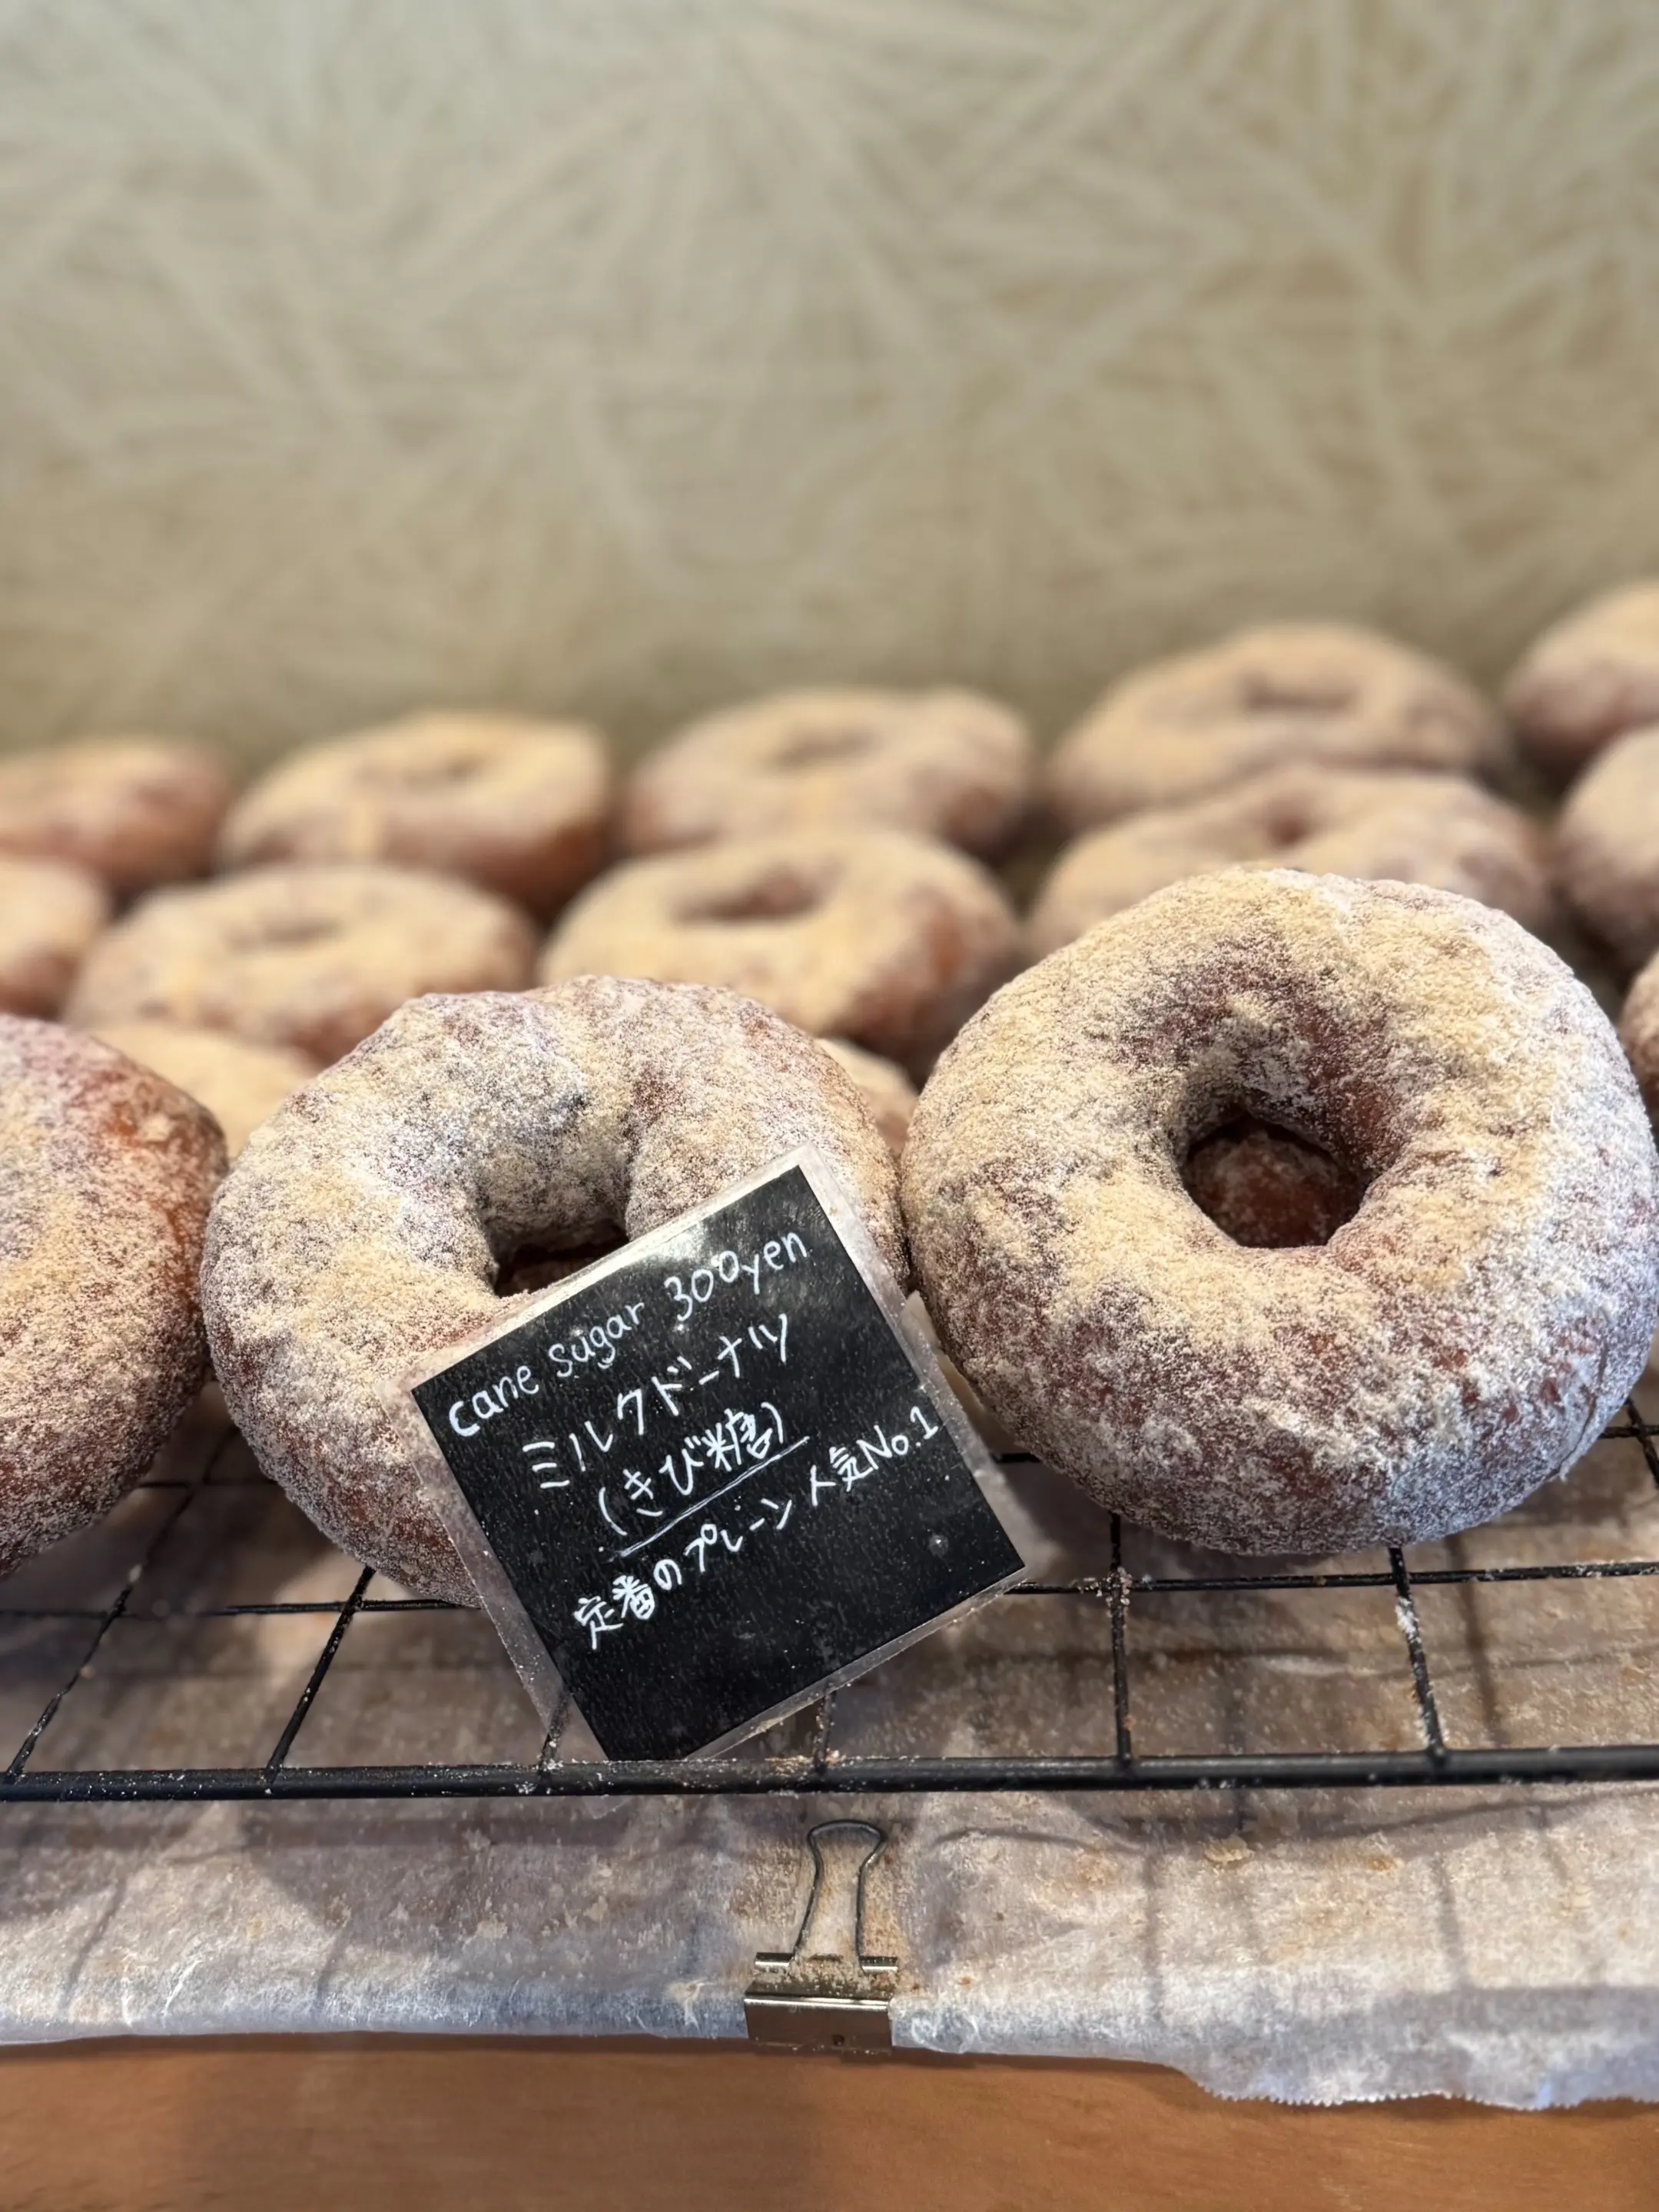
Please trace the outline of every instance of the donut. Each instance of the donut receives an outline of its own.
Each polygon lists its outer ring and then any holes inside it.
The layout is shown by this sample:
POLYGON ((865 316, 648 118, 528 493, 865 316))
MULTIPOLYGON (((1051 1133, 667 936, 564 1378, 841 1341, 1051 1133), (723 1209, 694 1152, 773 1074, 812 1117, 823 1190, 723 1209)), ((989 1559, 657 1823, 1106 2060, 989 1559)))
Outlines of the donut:
POLYGON ((1558 955, 1498 911, 1430 887, 1244 869, 1184 880, 1109 921, 1006 986, 947 1050, 918 1103, 901 1166, 904 1209, 919 1287, 949 1352, 994 1414, 1103 1504, 1175 1537, 1237 1553, 1316 1553, 1434 1539, 1505 1511, 1587 1450, 1645 1365, 1659 1305, 1659 1162, 1633 1079, 1608 1022, 1558 955), (1196 1142, 1245 1115, 1320 1150, 1364 1190, 1325 1243, 1252 1249, 1208 1218, 1182 1179, 1196 1142))
POLYGON ((1025 928, 1030 956, 1040 957, 1150 893, 1184 877, 1246 862, 1305 871, 1426 884, 1502 908, 1537 933, 1551 929, 1556 919, 1543 831, 1528 817, 1463 778, 1449 775, 1368 773, 1300 764, 1265 772, 1184 805, 1150 810, 1084 836, 1062 854, 1039 893, 1025 928))
POLYGON ((123 896, 204 873, 218 826, 233 795, 224 769, 204 750, 173 741, 134 736, 91 739, 0 760, 0 851, 22 857, 56 859, 83 868, 123 896))
POLYGON ((1010 906, 995 881, 975 861, 934 842, 894 830, 835 830, 750 838, 624 864, 578 896, 542 955, 540 979, 549 984, 590 972, 717 984, 762 1000, 814 1036, 839 1036, 913 1070, 922 1068, 1015 963, 1018 931, 1010 906))
POLYGON ((908 1282, 893 1159, 849 1080, 813 1042, 753 1002, 716 990, 590 976, 551 990, 425 998, 404 1006, 343 1061, 319 1076, 256 1132, 222 1185, 210 1225, 202 1293, 216 1371, 232 1413, 263 1466, 337 1544, 419 1595, 476 1604, 471 1584, 427 1498, 420 1470, 431 1445, 406 1388, 422 1359, 510 1316, 520 1300, 498 1296, 498 1274, 521 1245, 587 1248, 642 1235, 798 1147, 812 1146, 842 1182, 894 1273, 908 1282))
POLYGON ((1580 771, 1601 750, 1626 732, 1659 720, 1659 579, 1631 584, 1595 599, 1545 631, 1525 653, 1503 688, 1502 701, 1522 747, 1552 776, 1565 782, 1580 771))
POLYGON ((233 868, 282 861, 385 861, 459 876, 548 918, 597 872, 605 857, 611 802, 611 769, 601 740, 586 727, 494 713, 426 713, 303 749, 287 757, 240 799, 223 825, 217 852, 221 866, 233 868))
POLYGON ((1654 1126, 1659 1129, 1659 955, 1644 966, 1631 985, 1620 1017, 1619 1033, 1654 1126))
POLYGON ((1154 663, 1122 680, 1059 743, 1046 768, 1045 791, 1049 811, 1066 830, 1076 832, 1142 809, 1184 803, 1267 768, 1304 760, 1356 768, 1394 767, 1488 774, 1504 767, 1508 754, 1498 720, 1478 693, 1445 665, 1367 629, 1340 623, 1285 623, 1243 630, 1207 648, 1154 663))
POLYGON ((901 1153, 917 1097, 915 1089, 904 1072, 891 1061, 865 1051, 841 1038, 819 1039, 822 1048, 832 1056, 854 1082, 872 1118, 896 1157, 901 1153))
POLYGON ((528 981, 536 945, 530 922, 507 903, 458 881, 374 864, 311 865, 296 863, 154 895, 99 940, 82 968, 66 1011, 68 1019, 88 1030, 137 1019, 223 1030, 254 1043, 289 1046, 326 1063, 349 1050, 405 1000, 430 991, 515 988, 528 981))
POLYGON ((221 1127, 229 1158, 238 1158, 253 1128, 268 1118, 276 1107, 318 1072, 319 1063, 310 1056, 284 1046, 253 1044, 223 1032, 142 1020, 106 1024, 97 1032, 102 1040, 142 1066, 149 1068, 205 1107, 221 1127))
POLYGON ((1557 824, 1555 852, 1557 878, 1565 898, 1589 929, 1628 970, 1642 964, 1659 946, 1659 726, 1621 736, 1601 753, 1571 790, 1557 824))
POLYGON ((196 1102, 97 1040, 45 1023, 0 1014, 0 1575, 106 1512, 142 1475, 205 1376, 205 1351, 196 1285, 210 1201, 225 1160, 218 1128, 196 1102))
POLYGON ((49 1016, 58 1012, 90 945, 108 921, 111 899, 100 881, 82 869, 52 860, 0 858, 0 1011, 22 1015, 49 1016))
POLYGON ((791 690, 701 718, 670 738, 636 769, 623 789, 621 834, 628 851, 641 854, 772 832, 886 826, 933 836, 983 856, 994 856, 1008 845, 1026 812, 1033 777, 1027 727, 1010 709, 977 694, 957 689, 912 693, 861 689, 791 690))

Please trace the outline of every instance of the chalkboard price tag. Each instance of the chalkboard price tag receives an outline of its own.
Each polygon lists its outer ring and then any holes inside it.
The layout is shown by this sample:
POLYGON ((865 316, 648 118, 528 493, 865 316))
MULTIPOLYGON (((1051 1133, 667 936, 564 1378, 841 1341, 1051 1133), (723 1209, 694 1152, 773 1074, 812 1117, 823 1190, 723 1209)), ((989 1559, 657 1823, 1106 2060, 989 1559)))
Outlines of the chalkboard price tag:
POLYGON ((662 1759, 721 1748, 850 1678, 1016 1580, 1024 1565, 980 1486, 990 1459, 903 1310, 899 1292, 854 1209, 817 1156, 800 1152, 542 1294, 502 1328, 411 1378, 412 1393, 434 1439, 430 1493, 545 1722, 565 1686, 607 1758, 662 1759))

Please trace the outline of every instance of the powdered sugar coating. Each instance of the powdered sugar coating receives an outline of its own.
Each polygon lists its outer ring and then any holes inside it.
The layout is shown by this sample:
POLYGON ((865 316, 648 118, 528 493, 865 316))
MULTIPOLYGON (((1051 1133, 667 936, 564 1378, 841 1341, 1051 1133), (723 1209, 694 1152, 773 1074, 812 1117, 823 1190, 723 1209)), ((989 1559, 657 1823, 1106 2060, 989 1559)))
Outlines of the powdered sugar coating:
POLYGON ((223 826, 219 845, 220 864, 229 868, 278 861, 384 861, 457 875, 548 917, 597 872, 605 857, 612 776, 602 740, 586 726, 481 712, 434 712, 312 745, 289 755, 239 800, 223 826))
POLYGON ((255 1042, 291 1046, 325 1062, 348 1051, 405 1000, 434 990, 514 989, 529 981, 535 935, 525 915, 492 896, 452 879, 382 866, 299 863, 153 895, 98 942, 82 969, 67 1009, 68 1018, 89 1030, 126 1020, 149 1019, 222 1030, 255 1042))
POLYGON ((90 739, 0 760, 0 852, 63 860, 85 869, 123 896, 204 872, 218 825, 233 797, 230 780, 218 762, 199 748, 166 739, 125 736, 90 739))
POLYGON ((1509 752, 1500 724, 1487 702, 1453 670, 1375 631, 1341 623, 1285 623, 1243 630, 1206 649, 1158 661, 1121 681, 1059 744, 1048 763, 1044 785, 1050 810, 1064 828, 1079 831, 1143 808, 1181 804, 1267 769, 1304 760, 1351 767, 1395 767, 1482 774, 1504 766, 1509 752))
POLYGON ((1557 921, 1543 830, 1519 811, 1463 777, 1448 775, 1366 773, 1301 763, 1255 775, 1189 805, 1142 811, 1079 840, 1061 855, 1040 891, 1026 925, 1027 950, 1039 958, 1138 900, 1182 878, 1239 864, 1278 866, 1307 872, 1431 884, 1502 908, 1537 933, 1557 921))
POLYGON ((921 1069, 1017 962, 1018 927, 1001 887, 978 863, 933 841, 892 830, 781 832, 629 863, 613 871, 574 902, 544 951, 538 974, 548 983, 590 971, 712 983, 759 1000, 814 1036, 841 1036, 913 1069, 921 1069))
POLYGON ((43 1018, 58 1012, 90 945, 109 920, 110 898, 100 880, 85 871, 58 861, 0 857, 0 1011, 43 1018))
POLYGON ((1639 965, 1659 948, 1659 726, 1632 732, 1608 744, 1570 792, 1556 830, 1556 871, 1562 890, 1577 914, 1628 970, 1639 965))
POLYGON ((150 1068, 206 1107, 221 1127, 230 1159, 239 1156, 253 1128, 264 1121, 285 1098, 318 1072, 319 1062, 289 1047, 252 1044, 226 1033, 156 1022, 110 1024, 97 1032, 104 1041, 143 1066, 150 1068))
POLYGON ((1504 687, 1503 702, 1522 745, 1549 773, 1565 781, 1622 733, 1659 720, 1659 580, 1644 580, 1599 596, 1545 631, 1526 652, 1504 687))
POLYGON ((1029 805, 1033 773, 1030 736, 1024 723, 1005 706, 962 689, 907 692, 842 688, 787 691, 708 715, 672 736, 635 771, 623 793, 623 835, 627 850, 641 854, 769 832, 885 826, 933 836, 980 855, 994 855, 1008 845, 1029 805))
POLYGON ((892 1062, 848 1042, 844 1038, 820 1038, 819 1043, 852 1079, 871 1115, 896 1158, 901 1152, 918 1097, 915 1087, 904 1072, 892 1062))
POLYGON ((206 1355, 195 1287, 209 1202, 225 1160, 217 1127, 196 1103, 101 1042, 52 1024, 0 1015, 0 1575, 108 1510, 140 1477, 204 1378, 206 1355))
POLYGON ((918 1284, 951 1353, 1000 1419, 1102 1501, 1173 1535, 1239 1552, 1315 1552, 1431 1538, 1501 1514, 1586 1450, 1644 1365, 1659 1307, 1659 1163, 1629 1068, 1592 997, 1551 951, 1495 910, 1427 888, 1242 870, 1182 882, 1121 915, 1006 986, 945 1053, 917 1109, 901 1171, 918 1284), (1254 1251, 1231 1243, 1191 1201, 1179 1170, 1192 1140, 1241 1110, 1310 1139, 1370 1179, 1359 1210, 1322 1246, 1254 1251))
POLYGON ((888 1263, 908 1281, 893 1160, 848 1079, 815 1043, 757 1005, 723 991, 586 976, 552 990, 421 999, 404 1007, 354 1052, 288 1101, 252 1138, 215 1204, 202 1285, 209 1334, 225 1399, 262 1464, 335 1541, 419 1593, 476 1603, 470 1581, 423 1494, 417 1469, 430 1444, 405 1382, 422 1358, 511 1316, 524 1299, 496 1296, 497 1270, 520 1245, 572 1249, 643 1234, 799 1146, 814 1146, 838 1173, 888 1263))

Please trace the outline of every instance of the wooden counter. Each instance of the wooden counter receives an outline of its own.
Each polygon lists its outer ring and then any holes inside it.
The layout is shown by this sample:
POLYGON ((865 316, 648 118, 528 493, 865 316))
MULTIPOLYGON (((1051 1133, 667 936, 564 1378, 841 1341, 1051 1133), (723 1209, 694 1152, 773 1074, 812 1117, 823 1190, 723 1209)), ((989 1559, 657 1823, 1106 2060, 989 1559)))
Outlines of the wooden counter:
POLYGON ((1531 2116, 1437 2101, 1316 2110, 1216 2100, 1163 2069, 1094 2063, 906 2057, 866 2062, 762 2053, 741 2046, 422 2039, 297 2039, 101 2043, 15 2049, 0 2055, 0 2204, 9 2212, 334 2211, 450 2212, 1650 2212, 1659 2201, 1659 2109, 1612 2104, 1531 2116))

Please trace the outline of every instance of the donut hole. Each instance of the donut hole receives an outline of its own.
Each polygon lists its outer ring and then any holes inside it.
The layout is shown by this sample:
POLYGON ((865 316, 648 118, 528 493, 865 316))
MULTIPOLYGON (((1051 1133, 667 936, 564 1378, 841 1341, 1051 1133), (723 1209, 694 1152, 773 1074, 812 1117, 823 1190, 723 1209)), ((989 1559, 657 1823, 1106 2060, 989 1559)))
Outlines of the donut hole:
POLYGON ((1343 712, 1353 705, 1355 692, 1352 684, 1329 679, 1297 684, 1261 673, 1246 675, 1240 684, 1239 704, 1245 713, 1321 715, 1343 712))
POLYGON ((1270 805, 1262 818, 1261 830, 1265 843, 1274 851, 1284 850, 1304 842, 1316 827, 1312 810, 1303 799, 1288 797, 1270 805))
POLYGON ((1182 1165, 1182 1180, 1195 1204, 1233 1243, 1252 1249, 1285 1249, 1322 1245, 1358 1212, 1367 1189, 1367 1180, 1318 1144, 1298 1133, 1243 1111, 1218 1123, 1190 1146, 1182 1165))
POLYGON ((563 1279, 622 1247, 628 1240, 620 1229, 592 1232, 581 1243, 562 1248, 547 1239, 527 1239, 515 1245, 498 1261, 495 1287, 496 1296, 502 1298, 542 1289, 563 1279))
POLYGON ((262 917, 256 931, 250 931, 240 949, 258 951, 298 949, 323 942, 339 934, 342 925, 337 917, 297 913, 271 914, 262 917))
POLYGON ((798 918, 815 911, 823 903, 829 886, 795 870, 785 869, 759 876, 727 893, 711 893, 690 897, 679 908, 678 919, 684 923, 740 924, 749 922, 774 922, 798 918))
POLYGON ((478 756, 469 756, 424 762, 413 761, 398 763, 394 769, 389 769, 383 779, 387 785, 398 789, 410 788, 422 791, 438 790, 455 787, 476 778, 489 763, 478 756))
POLYGON ((878 742, 873 732, 867 729, 848 726, 838 728, 801 729, 782 738, 773 754, 773 766, 787 772, 852 759, 869 752, 878 742))

